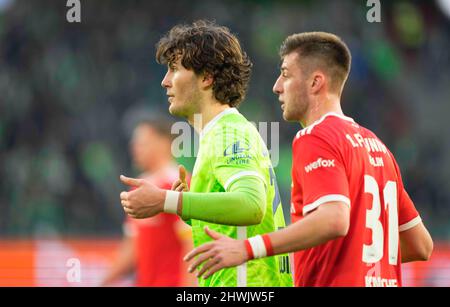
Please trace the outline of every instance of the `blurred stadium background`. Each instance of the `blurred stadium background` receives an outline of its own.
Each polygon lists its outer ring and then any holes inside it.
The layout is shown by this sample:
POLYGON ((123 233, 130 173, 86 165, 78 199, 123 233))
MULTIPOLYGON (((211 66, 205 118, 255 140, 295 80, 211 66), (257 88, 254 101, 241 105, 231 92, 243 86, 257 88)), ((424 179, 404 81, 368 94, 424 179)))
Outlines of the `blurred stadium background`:
MULTIPOLYGON (((404 266, 404 284, 412 286, 450 286, 450 130, 448 124, 450 112, 450 1, 382 1, 382 23, 368 23, 366 0, 333 1, 203 0, 189 1, 81 1, 81 23, 68 23, 66 1, 50 1, 0 0, 0 285, 50 285, 61 286, 96 285, 110 264, 121 236, 121 227, 124 217, 118 194, 123 188, 118 179, 119 174, 134 174, 128 151, 130 132, 137 117, 143 113, 168 113, 165 92, 159 85, 166 69, 154 61, 154 45, 162 34, 175 24, 201 18, 213 19, 236 32, 254 64, 253 76, 247 98, 240 108, 242 113, 255 122, 280 122, 280 161, 276 170, 285 209, 289 204, 291 141, 300 125, 283 123, 277 100, 271 90, 278 73, 278 47, 286 36, 295 32, 318 30, 334 32, 347 42, 353 54, 353 67, 343 98, 344 112, 375 132, 394 153, 402 170, 405 184, 436 244, 431 262, 404 266), (80 259, 82 274, 81 283, 69 283, 67 276, 70 266, 67 259, 80 259)), ((194 159, 184 158, 178 160, 192 170, 194 159)))

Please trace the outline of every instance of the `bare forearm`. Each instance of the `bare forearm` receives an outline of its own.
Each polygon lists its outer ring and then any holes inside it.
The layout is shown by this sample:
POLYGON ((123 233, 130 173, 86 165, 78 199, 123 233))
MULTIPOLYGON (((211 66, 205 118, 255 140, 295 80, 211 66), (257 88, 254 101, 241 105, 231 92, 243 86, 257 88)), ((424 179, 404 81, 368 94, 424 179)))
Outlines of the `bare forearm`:
POLYGON ((406 263, 419 260, 415 254, 402 243, 401 244, 401 261, 402 263, 406 263))
POLYGON ((411 229, 401 232, 400 233, 400 243, 402 263, 410 262, 415 261, 425 261, 429 259, 431 255, 433 248, 433 241, 429 233, 423 224, 421 223, 411 229))
POLYGON ((276 254, 280 254, 298 251, 308 249, 325 243, 341 236, 345 235, 349 225, 345 225, 345 216, 339 217, 335 210, 323 210, 326 208, 320 207, 303 219, 297 222, 292 224, 288 227, 276 232, 269 234, 274 252, 276 254), (340 222, 344 219, 344 223, 340 222))
POLYGON ((184 260, 189 261, 199 255, 188 271, 192 272, 202 264, 203 266, 198 273, 198 277, 208 271, 204 277, 207 278, 220 269, 237 266, 247 261, 277 254, 283 254, 300 250, 311 248, 329 241, 346 235, 348 231, 350 210, 348 204, 341 202, 329 202, 324 204, 301 220, 282 230, 265 235, 258 235, 245 240, 235 240, 206 228, 205 233, 215 241, 210 242, 196 248, 187 255, 184 260))

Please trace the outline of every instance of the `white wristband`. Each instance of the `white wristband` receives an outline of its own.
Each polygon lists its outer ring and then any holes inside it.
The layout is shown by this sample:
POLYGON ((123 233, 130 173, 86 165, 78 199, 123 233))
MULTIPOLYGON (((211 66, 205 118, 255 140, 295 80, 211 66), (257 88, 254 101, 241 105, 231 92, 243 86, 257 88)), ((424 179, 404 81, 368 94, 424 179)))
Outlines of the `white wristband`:
POLYGON ((167 190, 164 205, 164 212, 168 213, 177 214, 178 206, 178 201, 180 192, 173 191, 167 190))
POLYGON ((256 236, 248 239, 248 240, 252 248, 254 259, 262 258, 267 256, 267 251, 264 242, 263 238, 259 235, 256 236))

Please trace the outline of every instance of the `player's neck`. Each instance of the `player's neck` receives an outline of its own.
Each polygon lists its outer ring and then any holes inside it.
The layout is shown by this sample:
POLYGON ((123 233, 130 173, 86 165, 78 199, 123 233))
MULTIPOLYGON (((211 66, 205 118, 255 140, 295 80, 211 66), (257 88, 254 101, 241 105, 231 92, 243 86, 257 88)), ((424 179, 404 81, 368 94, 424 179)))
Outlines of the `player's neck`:
POLYGON ((300 121, 303 127, 307 127, 314 123, 328 113, 335 113, 343 115, 343 113, 340 102, 340 96, 333 94, 329 94, 312 103, 304 119, 300 121))
POLYGON ((208 102, 210 103, 205 104, 199 114, 200 116, 199 120, 192 115, 192 116, 188 118, 188 122, 192 125, 197 132, 197 133, 201 133, 205 126, 219 114, 225 110, 229 109, 231 107, 230 106, 226 104, 222 104, 215 100, 213 101, 208 102))

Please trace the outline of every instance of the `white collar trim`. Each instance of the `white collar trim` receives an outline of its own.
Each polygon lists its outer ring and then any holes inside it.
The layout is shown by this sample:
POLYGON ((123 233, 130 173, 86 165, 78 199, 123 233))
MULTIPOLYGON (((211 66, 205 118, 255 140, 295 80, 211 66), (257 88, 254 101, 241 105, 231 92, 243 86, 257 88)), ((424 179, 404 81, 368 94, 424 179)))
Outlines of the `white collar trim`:
POLYGON ((313 128, 325 120, 327 117, 332 116, 338 117, 342 119, 350 122, 355 123, 355 121, 351 118, 341 114, 334 112, 331 112, 324 114, 322 117, 310 125, 306 127, 298 132, 297 137, 302 136, 300 135, 310 134, 313 128))
POLYGON ((319 120, 312 124, 317 124, 320 120, 320 122, 324 120, 326 117, 331 116, 335 116, 341 118, 341 119, 349 121, 354 123, 355 122, 352 118, 345 116, 345 115, 334 112, 329 112, 325 114, 319 119, 319 120))
POLYGON ((236 108, 232 107, 232 108, 225 109, 225 110, 215 116, 211 121, 207 123, 203 129, 200 134, 200 139, 206 135, 223 116, 230 114, 240 114, 239 112, 236 108))

